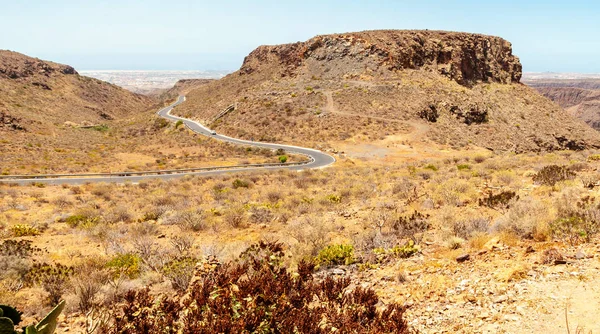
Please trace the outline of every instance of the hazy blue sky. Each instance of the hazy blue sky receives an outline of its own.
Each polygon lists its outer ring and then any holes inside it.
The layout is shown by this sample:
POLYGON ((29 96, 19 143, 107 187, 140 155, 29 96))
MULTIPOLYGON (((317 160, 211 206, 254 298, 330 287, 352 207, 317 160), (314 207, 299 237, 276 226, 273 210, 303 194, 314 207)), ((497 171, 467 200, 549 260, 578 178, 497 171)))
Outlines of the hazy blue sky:
POLYGON ((257 46, 263 44, 277 44, 305 40, 318 34, 376 29, 430 29, 475 32, 500 36, 512 42, 515 54, 521 58, 525 71, 600 72, 600 2, 577 0, 566 1, 544 0, 499 0, 429 1, 425 0, 397 1, 306 0, 300 1, 271 1, 267 0, 239 1, 216 0, 210 1, 172 0, 168 1, 148 0, 93 1, 55 0, 0 0, 0 48, 13 50, 41 58, 69 64, 79 69, 237 69, 246 55, 257 46))

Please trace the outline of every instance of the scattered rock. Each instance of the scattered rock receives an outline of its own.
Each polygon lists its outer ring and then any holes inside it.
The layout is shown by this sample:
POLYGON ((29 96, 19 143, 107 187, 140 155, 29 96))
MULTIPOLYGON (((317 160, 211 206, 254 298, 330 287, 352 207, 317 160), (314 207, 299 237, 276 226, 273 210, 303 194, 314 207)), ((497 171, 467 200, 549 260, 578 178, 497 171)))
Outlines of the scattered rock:
POLYGON ((330 270, 329 269, 329 273, 332 275, 345 275, 346 271, 342 269, 338 268, 334 268, 330 270))
POLYGON ((470 259, 470 255, 468 254, 465 254, 458 256, 456 259, 457 262, 461 263, 466 261, 470 259))
POLYGON ((503 245, 501 244, 500 239, 499 237, 495 237, 486 242, 486 243, 483 247, 485 250, 492 251, 496 249, 501 249, 503 245))

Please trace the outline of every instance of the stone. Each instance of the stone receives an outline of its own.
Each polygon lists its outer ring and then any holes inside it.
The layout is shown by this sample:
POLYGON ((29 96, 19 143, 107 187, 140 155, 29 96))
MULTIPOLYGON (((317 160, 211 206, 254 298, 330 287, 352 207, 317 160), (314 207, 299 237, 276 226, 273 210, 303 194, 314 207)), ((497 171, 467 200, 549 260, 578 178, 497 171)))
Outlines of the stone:
POLYGON ((466 261, 470 259, 470 255, 468 254, 465 254, 458 256, 456 259, 457 262, 461 263, 466 261))
POLYGON ((337 268, 334 268, 330 270, 330 273, 333 275, 345 275, 345 270, 337 268))
POLYGON ((499 237, 494 237, 484 244, 483 248, 486 250, 491 251, 502 248, 502 245, 499 237))

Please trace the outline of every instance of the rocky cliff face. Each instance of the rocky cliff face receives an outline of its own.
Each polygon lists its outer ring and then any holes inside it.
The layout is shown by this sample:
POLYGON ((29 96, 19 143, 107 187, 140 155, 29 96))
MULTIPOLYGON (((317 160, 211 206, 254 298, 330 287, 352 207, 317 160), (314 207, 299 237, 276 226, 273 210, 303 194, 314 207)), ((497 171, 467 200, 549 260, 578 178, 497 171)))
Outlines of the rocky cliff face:
POLYGON ((435 31, 398 31, 388 30, 318 36, 305 42, 274 46, 261 46, 245 58, 239 74, 247 74, 259 71, 278 73, 283 76, 315 76, 325 79, 348 79, 372 76, 384 77, 393 75, 396 71, 421 69, 441 74, 465 86, 470 86, 480 82, 514 83, 519 82, 522 74, 522 67, 518 58, 512 54, 512 45, 502 38, 476 34, 435 31))

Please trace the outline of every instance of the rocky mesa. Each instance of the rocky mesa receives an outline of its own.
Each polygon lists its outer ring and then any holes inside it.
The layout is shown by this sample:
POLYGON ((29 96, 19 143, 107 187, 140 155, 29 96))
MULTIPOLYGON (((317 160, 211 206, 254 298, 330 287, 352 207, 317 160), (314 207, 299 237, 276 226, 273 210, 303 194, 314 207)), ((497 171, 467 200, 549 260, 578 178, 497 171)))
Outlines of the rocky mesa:
POLYGON ((201 119, 220 132, 245 138, 309 144, 317 148, 344 147, 353 143, 368 143, 387 146, 401 146, 416 141, 427 145, 434 144, 452 148, 475 146, 500 151, 526 152, 599 147, 600 141, 598 134, 534 90, 520 83, 522 67, 509 42, 499 37, 456 32, 383 30, 318 36, 305 42, 272 46, 260 46, 246 57, 240 70, 222 79, 192 90, 188 95, 188 102, 177 109, 180 114, 201 119), (236 110, 216 119, 223 109, 235 102, 236 110))
POLYGON ((323 79, 358 78, 369 76, 390 77, 400 70, 426 70, 439 74, 466 86, 470 86, 480 82, 517 83, 521 79, 522 69, 519 59, 512 54, 512 44, 501 38, 476 34, 446 32, 442 31, 370 31, 355 33, 318 36, 305 42, 276 46, 261 46, 247 56, 240 70, 241 75, 267 68, 278 62, 282 65, 282 75, 301 75, 318 76, 323 79), (328 66, 314 66, 327 61, 328 66))

